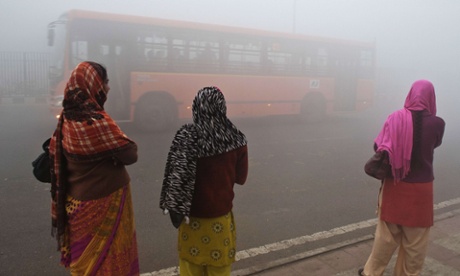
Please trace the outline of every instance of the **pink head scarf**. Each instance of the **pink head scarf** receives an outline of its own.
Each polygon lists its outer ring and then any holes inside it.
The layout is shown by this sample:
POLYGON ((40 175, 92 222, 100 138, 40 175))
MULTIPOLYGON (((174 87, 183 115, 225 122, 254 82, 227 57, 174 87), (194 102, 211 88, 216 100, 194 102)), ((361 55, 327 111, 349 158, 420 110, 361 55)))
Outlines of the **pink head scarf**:
POLYGON ((414 82, 405 100, 404 108, 393 113, 388 117, 382 129, 377 137, 374 141, 377 146, 377 151, 386 150, 389 154, 393 177, 398 181, 404 178, 409 173, 411 160, 413 137, 413 128, 411 111, 419 111, 426 110, 432 115, 436 115, 436 103, 434 87, 430 81, 426 80, 419 80, 414 82))
POLYGON ((431 115, 436 115, 436 102, 434 86, 430 81, 426 80, 418 80, 413 84, 409 93, 406 98, 405 105, 404 103, 404 108, 415 111, 427 110, 431 115))

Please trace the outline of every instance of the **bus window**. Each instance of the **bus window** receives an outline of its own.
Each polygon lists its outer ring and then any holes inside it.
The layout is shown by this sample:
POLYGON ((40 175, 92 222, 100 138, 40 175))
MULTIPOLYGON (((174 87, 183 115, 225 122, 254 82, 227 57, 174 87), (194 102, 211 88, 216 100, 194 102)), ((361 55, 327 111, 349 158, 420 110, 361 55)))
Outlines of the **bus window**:
POLYGON ((49 74, 50 80, 50 85, 53 86, 60 81, 64 74, 64 57, 66 50, 66 28, 65 21, 57 21, 50 24, 48 27, 53 29, 54 37, 53 45, 54 49, 51 53, 51 57, 49 74))
POLYGON ((254 40, 237 39, 230 37, 226 42, 224 58, 226 62, 226 70, 230 72, 246 74, 256 74, 260 73, 262 63, 261 56, 261 43, 254 40))
POLYGON ((149 32, 144 32, 140 33, 139 42, 140 40, 140 48, 143 48, 144 58, 146 62, 148 71, 162 71, 166 70, 167 66, 168 38, 161 32, 157 32, 157 31, 153 33, 149 32))
POLYGON ((275 70, 276 74, 285 75, 296 75, 300 74, 301 70, 302 55, 300 51, 301 48, 291 41, 284 41, 282 42, 272 42, 268 44, 269 46, 267 49, 267 55, 268 59, 272 65, 273 70, 275 70))
POLYGON ((203 41, 195 41, 194 44, 196 46, 190 49, 190 53, 193 54, 193 59, 195 59, 196 63, 195 65, 205 71, 216 70, 219 59, 219 42, 208 42, 208 40, 203 41))
POLYGON ((359 60, 360 68, 359 72, 361 76, 366 77, 372 77, 373 71, 373 52, 370 50, 361 50, 359 60))
POLYGON ((193 63, 196 69, 201 72, 210 72, 214 71, 218 69, 220 52, 219 46, 220 44, 219 42, 210 40, 206 40, 198 38, 199 39, 191 40, 189 42, 189 47, 188 56, 189 60, 193 63))
POLYGON ((168 55, 168 60, 169 68, 173 71, 180 71, 188 65, 187 60, 185 57, 186 41, 183 39, 172 39, 170 52, 168 55))
POLYGON ((360 62, 361 66, 366 67, 371 67, 373 62, 371 61, 373 60, 372 55, 372 51, 368 50, 362 50, 360 53, 360 62))
POLYGON ((276 74, 280 73, 282 70, 283 64, 286 62, 283 60, 283 56, 280 52, 281 47, 279 43, 275 42, 277 43, 271 42, 267 48, 267 60, 270 65, 270 73, 271 73, 276 70, 276 74))
POLYGON ((328 54, 326 49, 324 48, 319 48, 317 54, 317 69, 316 67, 318 75, 323 75, 327 74, 328 70, 328 54))
POLYGON ((293 75, 301 75, 304 71, 304 66, 305 56, 303 46, 303 44, 298 41, 294 40, 287 40, 284 46, 286 52, 289 53, 286 57, 287 64, 286 65, 288 73, 288 74, 293 75))
POLYGON ((197 59, 201 62, 211 64, 215 64, 217 60, 217 57, 216 52, 211 46, 209 43, 206 43, 203 49, 201 49, 197 56, 197 59))
POLYGON ((88 41, 77 40, 76 41, 72 41, 72 52, 71 57, 72 63, 72 67, 74 67, 80 62, 88 60, 88 41))
POLYGON ((301 64, 301 72, 304 74, 310 74, 311 72, 312 61, 312 57, 306 55, 302 57, 301 64))

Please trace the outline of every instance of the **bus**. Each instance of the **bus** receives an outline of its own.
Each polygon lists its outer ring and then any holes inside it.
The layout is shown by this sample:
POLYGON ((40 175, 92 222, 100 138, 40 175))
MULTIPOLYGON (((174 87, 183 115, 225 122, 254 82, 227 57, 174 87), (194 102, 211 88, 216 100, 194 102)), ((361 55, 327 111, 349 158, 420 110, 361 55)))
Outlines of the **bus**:
POLYGON ((206 86, 218 86, 226 97, 228 117, 247 117, 289 114, 297 114, 306 121, 319 121, 332 112, 363 110, 373 104, 374 84, 375 43, 269 31, 202 23, 80 10, 70 10, 48 25, 48 45, 53 48, 50 69, 50 106, 57 114, 62 107, 63 92, 70 73, 79 62, 89 60, 99 62, 107 67, 111 89, 105 108, 115 120, 133 122, 143 131, 162 131, 175 124, 178 120, 191 118, 191 103, 198 90, 206 86))

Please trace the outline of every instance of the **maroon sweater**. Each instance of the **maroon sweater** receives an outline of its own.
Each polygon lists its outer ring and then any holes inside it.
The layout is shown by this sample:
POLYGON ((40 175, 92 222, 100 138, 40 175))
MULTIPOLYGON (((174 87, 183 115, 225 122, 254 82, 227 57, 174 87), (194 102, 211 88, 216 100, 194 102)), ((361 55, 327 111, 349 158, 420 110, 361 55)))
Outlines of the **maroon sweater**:
POLYGON ((428 182, 432 182, 434 179, 433 167, 434 149, 441 145, 445 126, 445 122, 439 117, 431 115, 425 112, 423 116, 422 125, 421 150, 420 154, 421 158, 420 166, 411 168, 407 176, 402 181, 413 183, 428 182))
MULTIPOLYGON (((443 119, 439 117, 432 115, 425 111, 423 115, 422 126, 422 136, 420 141, 421 145, 420 155, 420 165, 416 167, 411 167, 411 168, 408 174, 402 181, 410 183, 423 183, 432 182, 434 179, 433 167, 434 151, 435 148, 441 145, 445 127, 445 123, 443 119)), ((374 143, 374 150, 377 150, 377 145, 374 143)))
POLYGON ((247 146, 243 146, 232 151, 209 157, 199 158, 197 162, 196 176, 194 192, 191 209, 191 216, 205 218, 210 218, 222 216, 231 211, 233 206, 232 202, 234 197, 234 193, 233 188, 235 183, 242 185, 246 182, 248 171, 248 157, 247 146))

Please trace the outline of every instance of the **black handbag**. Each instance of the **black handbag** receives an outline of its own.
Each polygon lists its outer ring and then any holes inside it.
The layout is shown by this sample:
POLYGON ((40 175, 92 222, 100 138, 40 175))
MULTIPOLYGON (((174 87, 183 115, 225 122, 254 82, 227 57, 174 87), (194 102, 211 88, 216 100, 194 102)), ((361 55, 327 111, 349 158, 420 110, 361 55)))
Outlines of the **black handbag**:
POLYGON ((388 152, 386 151, 378 151, 367 161, 364 167, 364 170, 366 174, 377 179, 382 180, 386 177, 391 175, 391 167, 388 152))
POLYGON ((49 154, 49 146, 51 138, 49 138, 43 143, 42 147, 44 152, 39 155, 32 163, 33 169, 33 174, 38 181, 46 183, 51 183, 51 162, 49 154))

